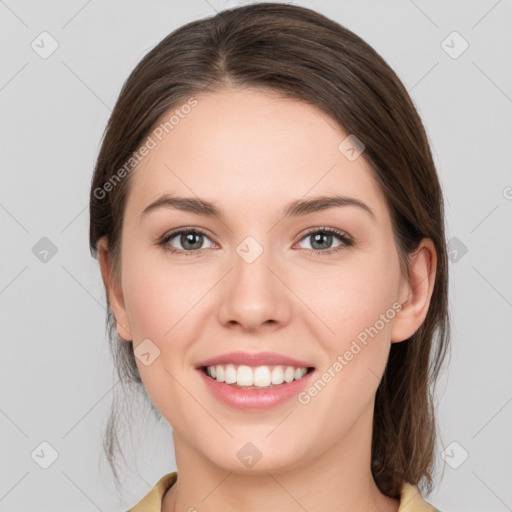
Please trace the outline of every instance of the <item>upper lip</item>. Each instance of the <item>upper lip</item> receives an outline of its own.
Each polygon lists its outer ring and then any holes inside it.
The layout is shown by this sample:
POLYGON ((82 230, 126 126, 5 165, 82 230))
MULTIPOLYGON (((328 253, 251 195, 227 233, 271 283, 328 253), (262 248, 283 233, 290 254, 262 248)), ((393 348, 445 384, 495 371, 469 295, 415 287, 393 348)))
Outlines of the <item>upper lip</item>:
POLYGON ((202 361, 196 364, 196 370, 204 367, 225 364, 255 366, 281 365, 292 366, 296 368, 308 368, 314 366, 304 361, 303 361, 280 354, 268 352, 253 353, 237 352, 231 352, 210 358, 202 361))

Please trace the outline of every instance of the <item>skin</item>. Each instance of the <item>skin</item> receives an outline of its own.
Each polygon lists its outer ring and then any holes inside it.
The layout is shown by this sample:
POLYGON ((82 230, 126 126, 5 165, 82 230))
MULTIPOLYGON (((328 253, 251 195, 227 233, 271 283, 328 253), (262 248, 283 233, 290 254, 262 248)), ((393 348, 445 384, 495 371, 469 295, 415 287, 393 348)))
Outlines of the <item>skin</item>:
MULTIPOLYGON (((232 89, 195 96, 199 104, 157 145, 134 171, 124 217, 119 280, 110 271, 107 240, 98 243, 102 275, 121 338, 133 341, 135 348, 148 337, 161 353, 148 367, 136 359, 145 389, 173 430, 179 481, 164 495, 163 512, 196 510, 235 511, 398 511, 399 502, 380 493, 370 471, 373 412, 376 391, 385 368, 391 344, 406 340, 420 327, 427 313, 435 279, 436 253, 431 240, 425 238, 410 259, 410 276, 401 276, 390 217, 383 197, 363 157, 350 161, 337 148, 346 135, 324 112, 297 100, 283 99, 260 89, 232 89), (239 411, 221 403, 208 391, 193 365, 201 360, 232 351, 272 351, 309 361, 320 376, 366 327, 372 326, 396 301, 405 307, 305 406, 294 399, 266 411, 239 411), (375 214, 375 218, 356 206, 336 207, 294 218, 283 218, 282 210, 291 200, 330 194, 334 192, 362 200, 375 214), (141 217, 142 210, 165 192, 212 201, 226 213, 223 220, 163 207, 141 217), (156 243, 173 229, 191 226, 209 231, 195 255, 172 254, 156 243), (316 247, 312 234, 304 235, 308 228, 334 227, 350 235, 356 244, 327 255, 320 252, 343 244, 337 237, 316 247), (250 265, 235 250, 249 234, 264 248, 262 254, 250 265), (244 466, 235 454, 250 440, 263 455, 251 469, 244 466)), ((192 251, 183 241, 178 235, 167 243, 176 249, 192 251)))

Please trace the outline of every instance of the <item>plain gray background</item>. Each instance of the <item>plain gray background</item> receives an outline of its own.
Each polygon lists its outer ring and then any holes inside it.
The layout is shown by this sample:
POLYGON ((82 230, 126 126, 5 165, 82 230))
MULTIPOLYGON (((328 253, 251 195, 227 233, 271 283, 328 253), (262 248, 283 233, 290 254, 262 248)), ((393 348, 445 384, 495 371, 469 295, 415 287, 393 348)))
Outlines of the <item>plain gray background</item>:
MULTIPOLYGON (((1 404, 0 511, 124 511, 141 499, 161 476, 176 469, 169 425, 141 420, 135 430, 133 449, 140 455, 127 469, 121 504, 101 451, 102 436, 115 382, 105 334, 105 298, 97 262, 90 257, 88 246, 88 195, 92 171, 103 130, 124 80, 145 53, 176 27, 241 3, 217 0, 165 1, 75 0, 47 2, 0 0, 2 45, 0 86, 2 131, 0 216, 2 244, 0 286, 1 312, 1 404)), ((326 1, 294 2, 311 7, 343 24, 371 44, 396 71, 408 89, 426 125, 445 195, 448 236, 451 248, 450 309, 453 322, 452 357, 438 389, 439 415, 444 456, 439 458, 443 480, 428 500, 444 512, 512 510, 512 456, 511 316, 512 300, 511 243, 512 175, 511 171, 512 113, 512 1, 326 1)))

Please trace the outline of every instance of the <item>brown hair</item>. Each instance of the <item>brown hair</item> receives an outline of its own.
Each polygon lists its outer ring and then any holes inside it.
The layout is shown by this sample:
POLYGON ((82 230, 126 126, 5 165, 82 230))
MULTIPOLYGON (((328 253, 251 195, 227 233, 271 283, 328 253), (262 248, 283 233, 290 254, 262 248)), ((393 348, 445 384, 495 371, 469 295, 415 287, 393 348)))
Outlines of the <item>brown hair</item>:
MULTIPOLYGON (((376 394, 372 444, 372 473, 381 493, 398 499, 404 481, 422 486, 426 479, 426 492, 432 492, 437 430, 434 406, 434 388, 449 344, 448 291, 448 270, 442 193, 424 126, 408 93, 395 73, 371 46, 349 30, 313 10, 288 4, 259 3, 223 11, 214 16, 189 23, 172 32, 145 56, 125 82, 106 129, 92 180, 90 200, 90 250, 97 257, 97 242, 104 235, 108 240, 113 274, 119 278, 119 252, 124 210, 131 176, 129 172, 105 193, 104 184, 112 180, 143 142, 162 115, 203 91, 217 91, 227 87, 262 87, 318 107, 332 117, 347 134, 355 134, 366 147, 363 155, 383 193, 392 218, 394 236, 404 276, 408 271, 408 256, 425 236, 433 241, 437 254, 436 279, 428 313, 422 325, 409 340, 392 344, 386 369, 376 394)), ((107 297, 107 325, 112 353, 120 381, 143 388, 134 358, 132 342, 123 341, 117 334, 107 297)), ((113 406, 103 447, 117 479, 114 455, 118 448, 116 421, 117 413, 113 406)), ((159 413, 148 400, 157 417, 159 413)))

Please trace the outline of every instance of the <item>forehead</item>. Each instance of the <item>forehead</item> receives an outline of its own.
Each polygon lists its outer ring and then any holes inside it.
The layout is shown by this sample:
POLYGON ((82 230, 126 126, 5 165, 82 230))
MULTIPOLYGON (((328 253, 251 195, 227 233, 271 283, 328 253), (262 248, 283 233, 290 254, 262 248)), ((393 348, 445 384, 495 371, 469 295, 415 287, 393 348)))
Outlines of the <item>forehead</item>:
POLYGON ((188 102, 177 105, 164 115, 150 135, 153 147, 133 172, 126 212, 139 215, 149 203, 165 193, 199 197, 219 203, 228 213, 230 207, 260 215, 264 209, 269 214, 275 204, 276 211, 291 201, 308 196, 341 194, 358 198, 371 205, 377 217, 385 215, 383 197, 366 161, 361 157, 351 161, 338 147, 348 135, 323 111, 302 101, 280 97, 266 90, 252 89, 233 89, 194 95, 195 107, 180 108, 188 102))

